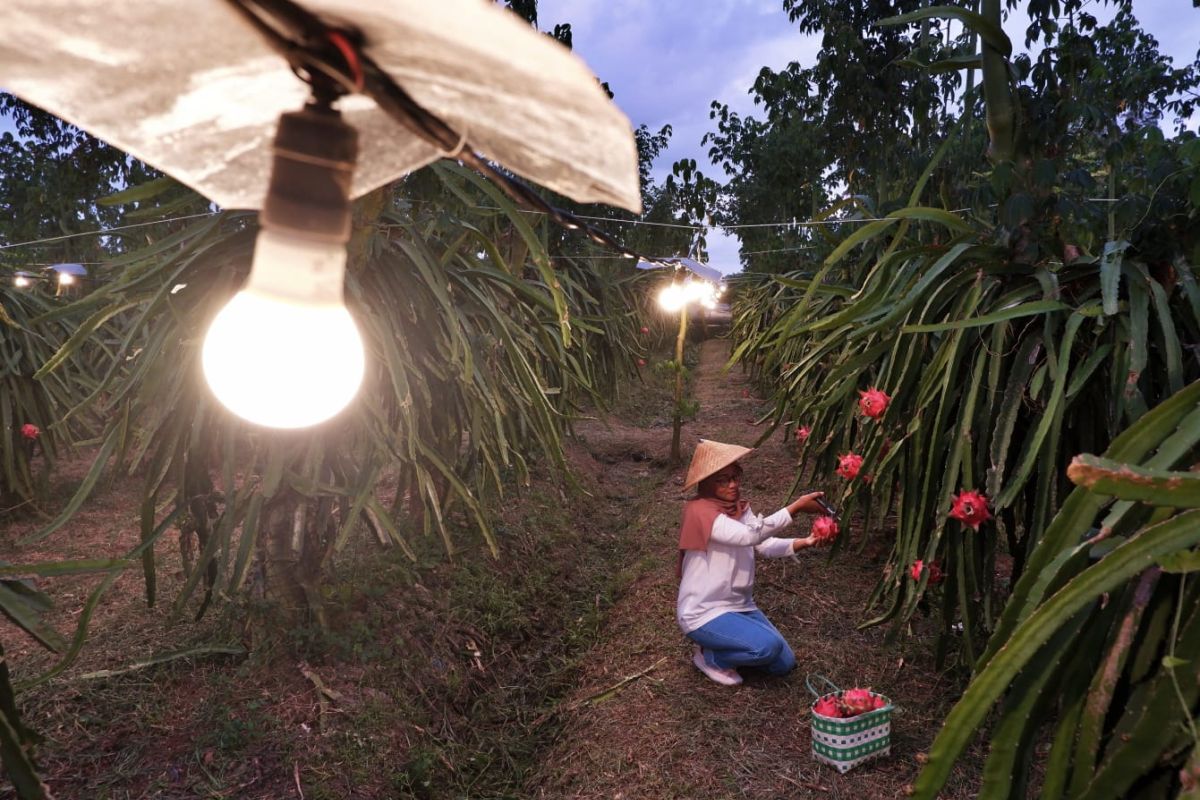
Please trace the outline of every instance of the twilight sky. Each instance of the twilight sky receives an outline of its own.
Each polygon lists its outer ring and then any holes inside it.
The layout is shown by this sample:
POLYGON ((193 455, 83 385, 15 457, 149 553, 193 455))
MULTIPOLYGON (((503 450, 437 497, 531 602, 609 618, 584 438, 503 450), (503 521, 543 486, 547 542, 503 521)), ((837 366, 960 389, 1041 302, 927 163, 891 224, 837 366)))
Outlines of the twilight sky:
MULTIPOLYGON (((819 38, 802 36, 784 13, 781 0, 538 0, 539 26, 545 31, 560 23, 571 23, 574 49, 615 93, 615 100, 635 126, 645 124, 656 131, 664 124, 673 125, 671 148, 656 161, 656 178, 668 174, 672 163, 681 158, 695 158, 704 174, 722 181, 725 175, 709 163, 701 140, 705 132, 715 128, 708 116, 711 101, 718 100, 744 116, 755 111, 748 92, 761 66, 780 69, 793 59, 809 66, 819 48, 819 38)), ((1200 10, 1189 0, 1134 0, 1135 16, 1179 67, 1195 58, 1200 41, 1200 10)), ((713 231, 708 238, 711 264, 726 273, 738 270, 737 239, 713 231)), ((1027 19, 1022 12, 1004 24, 1018 51, 1022 50, 1027 19)), ((1093 0, 1087 9, 1103 22, 1112 17, 1112 10, 1093 0)))

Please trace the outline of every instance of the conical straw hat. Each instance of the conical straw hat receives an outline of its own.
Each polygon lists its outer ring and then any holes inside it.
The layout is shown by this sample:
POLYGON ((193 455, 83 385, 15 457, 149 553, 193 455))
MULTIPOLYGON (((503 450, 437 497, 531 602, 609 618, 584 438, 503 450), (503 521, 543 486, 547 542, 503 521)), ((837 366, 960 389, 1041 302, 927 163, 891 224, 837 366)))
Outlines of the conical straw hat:
POLYGON ((747 454, 753 452, 751 448, 701 439, 694 452, 688 471, 683 491, 686 491, 699 482, 735 462, 747 454))

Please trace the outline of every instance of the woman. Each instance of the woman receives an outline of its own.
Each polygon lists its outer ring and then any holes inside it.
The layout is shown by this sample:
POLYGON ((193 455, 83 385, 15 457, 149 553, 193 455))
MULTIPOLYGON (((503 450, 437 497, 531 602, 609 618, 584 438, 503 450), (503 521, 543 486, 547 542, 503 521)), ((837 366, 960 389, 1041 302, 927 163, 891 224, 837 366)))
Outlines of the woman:
POLYGON ((794 654, 782 636, 755 605, 752 596, 755 554, 780 558, 816 544, 816 538, 775 538, 773 534, 790 524, 796 512, 819 513, 821 492, 806 494, 768 517, 755 515, 740 493, 742 469, 738 462, 751 449, 702 439, 694 454, 683 490, 698 484, 698 495, 686 503, 680 532, 679 587, 676 618, 683 632, 696 644, 692 663, 708 677, 726 686, 742 683, 738 667, 761 667, 773 675, 784 675, 795 666, 794 654))

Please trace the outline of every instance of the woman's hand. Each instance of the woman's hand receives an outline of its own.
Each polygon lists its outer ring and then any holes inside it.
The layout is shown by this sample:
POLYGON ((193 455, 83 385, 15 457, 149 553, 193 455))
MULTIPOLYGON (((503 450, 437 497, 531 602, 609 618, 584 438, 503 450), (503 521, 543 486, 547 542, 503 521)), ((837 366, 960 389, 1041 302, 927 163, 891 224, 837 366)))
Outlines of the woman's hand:
POLYGON ((811 535, 810 536, 801 538, 794 538, 792 541, 792 549, 793 553, 798 552, 803 549, 814 546, 819 543, 819 540, 815 537, 811 535))
POLYGON ((823 492, 818 491, 805 494, 799 497, 787 506, 789 513, 793 516, 800 512, 815 514, 821 514, 825 513, 823 507, 817 502, 817 498, 825 496, 823 492))

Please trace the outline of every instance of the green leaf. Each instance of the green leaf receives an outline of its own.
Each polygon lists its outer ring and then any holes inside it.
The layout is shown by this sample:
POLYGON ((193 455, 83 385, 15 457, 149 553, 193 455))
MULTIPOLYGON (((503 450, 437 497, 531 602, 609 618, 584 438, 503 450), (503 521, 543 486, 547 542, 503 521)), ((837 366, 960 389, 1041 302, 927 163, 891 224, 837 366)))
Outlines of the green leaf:
POLYGON ((1189 511, 1148 529, 1072 579, 1029 617, 975 677, 966 691, 947 717, 929 752, 929 761, 916 780, 914 798, 932 800, 944 785, 955 760, 965 748, 993 705, 1009 687, 1016 676, 1050 637, 1074 616, 1106 591, 1111 591, 1152 564, 1161 556, 1200 543, 1200 511, 1189 511))
MULTIPOLYGON (((877 236, 899 221, 899 218, 888 218, 872 222, 862 226, 841 242, 825 260, 823 265, 827 268, 834 265, 856 246, 877 236)), ((808 292, 810 296, 815 293, 816 286, 820 285, 820 280, 823 276, 823 272, 818 274, 808 292)))
POLYGON ((901 15, 882 19, 878 24, 882 27, 898 26, 933 18, 942 18, 955 19, 982 37, 985 42, 1006 57, 1012 54, 1012 45, 1010 40, 1000 27, 976 12, 952 6, 933 6, 901 15))
POLYGON ((937 332, 989 325, 1011 319, 1070 309, 1066 304, 1057 301, 1043 300, 1021 304, 977 317, 945 323, 935 323, 903 326, 902 333, 922 333, 937 332))
POLYGON ((109 670, 101 670, 82 674, 78 676, 78 680, 91 680, 116 676, 179 660, 200 658, 215 655, 228 655, 239 656, 246 655, 246 649, 239 645, 203 645, 154 655, 142 661, 135 662, 124 668, 109 670))
MULTIPOLYGON (((172 187, 179 186, 179 182, 168 176, 164 176, 139 184, 135 185, 109 196, 95 200, 97 204, 103 206, 113 206, 151 199, 161 194, 172 187)), ((194 198, 188 197, 189 201, 194 198)))
POLYGON ((1164 556, 1158 560, 1158 564, 1164 572, 1176 574, 1195 572, 1200 571, 1200 551, 1182 551, 1164 556))
POLYGON ((1187 659, 1183 659, 1169 655, 1165 655, 1161 662, 1164 668, 1170 670, 1190 663, 1187 659))
POLYGON ((24 565, 0 564, 0 578, 22 578, 30 576, 49 577, 55 577, 65 575, 105 572, 114 569, 122 569, 128 566, 128 562, 122 559, 85 559, 54 562, 48 562, 24 565))
POLYGON ((1100 277, 1104 314, 1110 316, 1115 315, 1118 311, 1118 293, 1123 255, 1125 251, 1129 246, 1129 242, 1123 240, 1106 242, 1100 261, 1100 277))
POLYGON ((1088 454, 1082 454, 1074 458, 1067 470, 1067 475, 1072 482, 1091 491, 1115 497, 1122 500, 1137 500, 1155 505, 1180 508, 1200 508, 1200 473, 1174 471, 1142 467, 1088 454))
POLYGON ((21 544, 26 545, 42 541, 65 525, 71 519, 91 493, 123 435, 121 426, 114 426, 110 431, 82 483, 60 514, 47 526, 22 540, 21 544))
POLYGON ((27 632, 46 648, 57 653, 66 648, 66 640, 55 629, 41 619, 40 614, 43 609, 36 606, 24 596, 29 590, 16 582, 0 581, 0 613, 9 618, 13 623, 27 632))
POLYGON ((962 55, 927 63, 913 57, 902 59, 898 63, 908 66, 912 66, 924 69, 934 73, 952 72, 964 69, 982 69, 982 57, 976 53, 975 55, 962 55))
POLYGON ((972 230, 971 226, 956 214, 937 208, 918 206, 909 206, 889 213, 886 218, 894 218, 908 220, 914 219, 939 224, 958 233, 967 233, 972 230))

